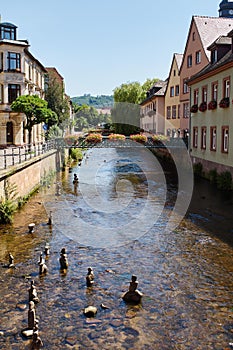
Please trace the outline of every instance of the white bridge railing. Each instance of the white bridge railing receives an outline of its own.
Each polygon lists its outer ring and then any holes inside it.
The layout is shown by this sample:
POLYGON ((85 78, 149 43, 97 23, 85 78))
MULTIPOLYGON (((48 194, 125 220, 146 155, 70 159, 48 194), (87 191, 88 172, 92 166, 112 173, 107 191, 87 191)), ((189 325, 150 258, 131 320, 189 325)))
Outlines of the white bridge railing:
POLYGON ((0 149, 0 170, 8 168, 8 167, 23 163, 23 162, 31 159, 47 152, 51 150, 56 148, 56 146, 54 140, 52 140, 42 143, 35 144, 29 145, 29 144, 17 147, 8 147, 0 149))

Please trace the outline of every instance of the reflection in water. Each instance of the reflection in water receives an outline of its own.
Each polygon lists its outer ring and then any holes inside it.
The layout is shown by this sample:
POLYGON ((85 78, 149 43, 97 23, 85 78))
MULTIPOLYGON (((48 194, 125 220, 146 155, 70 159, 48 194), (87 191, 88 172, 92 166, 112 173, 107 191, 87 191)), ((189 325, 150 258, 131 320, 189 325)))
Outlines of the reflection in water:
MULTIPOLYGON (((150 162, 142 172, 132 159, 132 155, 127 155, 118 163, 112 160, 108 161, 109 150, 105 149, 103 156, 106 161, 97 160, 95 151, 90 152, 88 162, 84 161, 81 167, 73 169, 87 185, 86 189, 93 189, 92 176, 84 169, 90 169, 92 162, 99 162, 98 170, 95 174, 95 195, 101 194, 104 203, 115 202, 118 194, 126 193, 124 200, 126 211, 115 212, 91 209, 84 199, 80 184, 74 192, 72 172, 63 173, 55 182, 54 188, 48 189, 46 193, 41 193, 31 199, 17 215, 13 227, 1 227, 0 263, 5 264, 8 260, 8 252, 12 251, 17 269, 0 268, 0 331, 5 335, 0 337, 0 349, 26 349, 29 343, 21 338, 20 332, 27 324, 28 291, 30 276, 34 278, 40 302, 36 307, 36 314, 39 319, 40 335, 44 343, 44 348, 51 350, 75 348, 84 349, 198 349, 209 350, 230 348, 229 344, 233 341, 232 331, 233 327, 232 298, 233 284, 232 247, 215 237, 223 233, 228 240, 232 233, 232 199, 224 197, 203 180, 198 183, 187 217, 172 233, 164 231, 164 224, 176 197, 176 185, 168 186, 168 192, 164 191, 158 176, 146 176, 150 171, 150 162), (137 214, 137 210, 143 208, 148 197, 148 179, 154 191, 154 199, 166 204, 160 217, 147 233, 116 248, 110 248, 87 246, 78 240, 72 240, 62 232, 60 225, 47 226, 48 216, 41 202, 49 198, 54 210, 65 201, 72 210, 72 215, 91 221, 93 226, 98 225, 115 228, 137 214), (123 292, 127 290, 132 273, 137 274, 139 282, 139 288, 143 293, 142 304, 137 306, 127 305, 121 299, 123 292), (50 255, 46 260, 48 274, 42 277, 38 276, 38 258, 47 241, 50 246, 50 255), (69 267, 66 274, 60 274, 59 259, 61 248, 66 246, 69 262, 69 267), (97 306, 98 311, 95 319, 86 319, 82 310, 89 305, 97 306), (86 288, 86 271, 89 266, 93 267, 95 275, 95 284, 90 288, 86 288), (36 223, 34 234, 28 234, 28 225, 31 221, 36 223), (61 196, 55 196, 57 180, 62 184, 61 196), (100 308, 101 303, 107 305, 108 309, 100 308)), ((75 221, 68 221, 68 225, 75 230, 75 221)), ((61 220, 67 221, 65 209, 61 220)))

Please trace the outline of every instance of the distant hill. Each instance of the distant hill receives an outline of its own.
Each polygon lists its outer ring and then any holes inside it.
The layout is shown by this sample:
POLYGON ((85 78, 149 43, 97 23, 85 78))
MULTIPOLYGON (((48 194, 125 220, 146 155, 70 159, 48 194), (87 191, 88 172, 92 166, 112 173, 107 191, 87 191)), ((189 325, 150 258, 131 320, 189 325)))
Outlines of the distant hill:
POLYGON ((89 94, 85 94, 82 96, 73 97, 71 98, 72 102, 73 102, 79 105, 81 105, 85 104, 91 107, 97 108, 98 109, 105 108, 109 108, 113 107, 113 105, 114 99, 113 101, 113 96, 105 95, 96 96, 92 96, 89 94))

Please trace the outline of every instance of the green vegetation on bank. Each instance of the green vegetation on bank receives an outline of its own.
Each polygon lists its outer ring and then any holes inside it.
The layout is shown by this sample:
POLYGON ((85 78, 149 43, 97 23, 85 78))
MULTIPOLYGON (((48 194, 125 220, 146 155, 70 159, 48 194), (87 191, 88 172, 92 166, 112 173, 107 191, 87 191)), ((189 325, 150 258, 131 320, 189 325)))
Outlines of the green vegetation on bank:
POLYGON ((104 95, 96 96, 92 96, 89 94, 85 94, 82 96, 72 97, 71 99, 73 103, 80 105, 88 105, 89 107, 100 108, 111 108, 113 105, 113 96, 104 95))

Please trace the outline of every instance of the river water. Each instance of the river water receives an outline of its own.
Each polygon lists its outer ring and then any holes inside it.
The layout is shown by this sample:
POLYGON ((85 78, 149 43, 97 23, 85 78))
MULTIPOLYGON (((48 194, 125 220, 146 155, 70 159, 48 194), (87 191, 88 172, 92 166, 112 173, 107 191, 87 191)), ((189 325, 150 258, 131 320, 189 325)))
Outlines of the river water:
POLYGON ((28 293, 30 278, 34 279, 40 301, 36 306, 36 316, 39 320, 39 330, 45 349, 160 349, 187 349, 220 350, 233 348, 233 286, 232 195, 217 191, 203 180, 197 181, 191 204, 184 219, 171 230, 165 229, 177 198, 177 185, 172 175, 161 170, 159 163, 139 150, 92 149, 86 153, 81 165, 59 174, 51 187, 44 188, 27 203, 15 217, 13 226, 1 226, 0 267, 0 349, 29 349, 31 340, 25 340, 21 335, 21 330, 27 327, 28 293), (127 290, 132 274, 136 274, 143 297, 140 305, 126 305, 120 296, 127 290), (50 256, 45 260, 49 271, 45 276, 38 276, 38 262, 40 253, 47 242, 50 246, 50 256), (59 271, 59 255, 62 247, 66 248, 70 267, 65 275, 59 271), (91 289, 86 287, 85 278, 89 265, 94 269, 95 283, 91 289), (89 305, 97 306, 98 310, 95 318, 86 318, 82 310, 89 305), (8 252, 12 253, 15 259, 16 269, 9 269, 4 266, 8 263, 8 252), (27 225, 32 222, 36 224, 34 233, 29 234, 27 225), (73 185, 73 173, 79 174, 79 186, 73 185), (50 210, 53 214, 53 226, 47 225, 50 210), (103 302, 109 309, 101 308, 103 302))

